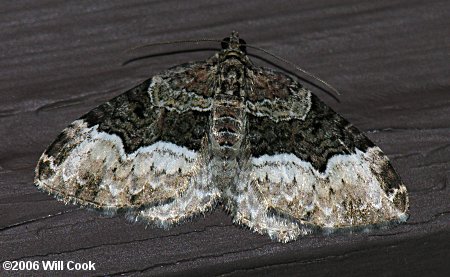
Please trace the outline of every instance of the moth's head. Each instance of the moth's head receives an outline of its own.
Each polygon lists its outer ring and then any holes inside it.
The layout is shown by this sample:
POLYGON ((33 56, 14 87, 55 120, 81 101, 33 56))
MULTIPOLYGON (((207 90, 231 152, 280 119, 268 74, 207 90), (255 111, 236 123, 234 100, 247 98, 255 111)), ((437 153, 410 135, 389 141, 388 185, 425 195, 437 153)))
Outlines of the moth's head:
POLYGON ((221 43, 222 51, 226 55, 230 55, 241 56, 246 55, 246 42, 242 39, 239 38, 239 36, 238 32, 234 31, 233 31, 230 36, 223 39, 221 43))
POLYGON ((233 31, 230 37, 224 38, 222 41, 222 50, 219 54, 219 67, 218 67, 220 86, 220 93, 222 93, 230 95, 241 96, 245 95, 245 90, 242 89, 243 85, 245 82, 245 72, 247 68, 251 67, 251 62, 246 54, 246 42, 241 39, 240 40, 237 32, 233 31))

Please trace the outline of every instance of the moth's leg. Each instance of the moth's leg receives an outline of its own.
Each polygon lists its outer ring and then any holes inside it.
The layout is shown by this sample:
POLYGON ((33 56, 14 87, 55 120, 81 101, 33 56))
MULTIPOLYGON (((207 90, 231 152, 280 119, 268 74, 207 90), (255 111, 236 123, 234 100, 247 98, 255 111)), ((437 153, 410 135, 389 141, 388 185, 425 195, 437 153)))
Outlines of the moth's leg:
POLYGON ((158 226, 166 228, 183 220, 191 218, 196 215, 209 211, 218 200, 220 193, 216 188, 211 188, 197 187, 193 186, 188 189, 178 198, 176 198, 170 203, 149 207, 138 212, 135 216, 136 220, 142 220, 157 224, 158 226))
POLYGON ((237 190, 231 201, 229 208, 233 215, 233 220, 235 223, 242 224, 261 234, 267 234, 274 240, 282 242, 286 242, 294 240, 299 236, 305 235, 311 232, 311 229, 303 225, 299 225, 296 221, 273 212, 263 197, 253 185, 245 185, 237 189, 237 190))

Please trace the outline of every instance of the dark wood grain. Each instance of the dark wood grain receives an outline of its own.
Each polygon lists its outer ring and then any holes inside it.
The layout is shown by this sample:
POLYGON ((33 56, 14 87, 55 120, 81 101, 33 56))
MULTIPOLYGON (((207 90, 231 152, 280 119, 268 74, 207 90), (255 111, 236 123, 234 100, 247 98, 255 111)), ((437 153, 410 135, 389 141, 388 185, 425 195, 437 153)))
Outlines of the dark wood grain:
MULTIPOLYGON (((69 272, 75 275, 148 275, 295 276, 448 276, 450 272, 450 58, 450 1, 193 1, 41 1, 4 1, 0 10, 0 242, 0 260, 57 260, 92 261, 96 263, 96 272, 69 272), (368 135, 388 155, 410 192, 410 219, 403 225, 360 233, 317 234, 288 244, 281 244, 233 225, 225 212, 218 210, 170 230, 146 229, 143 225, 129 223, 122 217, 104 217, 95 212, 64 204, 37 190, 33 183, 34 167, 40 155, 65 126, 89 110, 165 68, 188 61, 206 59, 213 51, 178 51, 199 48, 214 48, 218 45, 174 45, 126 54, 123 50, 145 43, 188 38, 223 38, 235 28, 247 42, 278 54, 327 80, 342 92, 340 104, 318 89, 313 89, 322 99, 368 135), (121 66, 123 62, 136 57, 167 52, 179 52, 171 55, 158 55, 121 66)), ((31 272, 8 272, 1 270, 0 275, 31 275, 31 272)), ((47 275, 41 269, 32 275, 47 275)), ((68 272, 51 273, 62 276, 68 272)))

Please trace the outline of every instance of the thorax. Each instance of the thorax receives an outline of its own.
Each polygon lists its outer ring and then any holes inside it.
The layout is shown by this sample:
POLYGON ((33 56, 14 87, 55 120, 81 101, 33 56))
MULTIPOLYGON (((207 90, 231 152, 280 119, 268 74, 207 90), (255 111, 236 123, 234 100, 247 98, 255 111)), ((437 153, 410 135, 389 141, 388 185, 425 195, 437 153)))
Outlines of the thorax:
POLYGON ((245 98, 246 94, 245 87, 245 66, 237 59, 230 58, 226 60, 218 66, 218 72, 216 76, 216 84, 211 115, 210 140, 213 152, 220 157, 226 159, 234 159, 240 152, 246 132, 246 107, 245 98))

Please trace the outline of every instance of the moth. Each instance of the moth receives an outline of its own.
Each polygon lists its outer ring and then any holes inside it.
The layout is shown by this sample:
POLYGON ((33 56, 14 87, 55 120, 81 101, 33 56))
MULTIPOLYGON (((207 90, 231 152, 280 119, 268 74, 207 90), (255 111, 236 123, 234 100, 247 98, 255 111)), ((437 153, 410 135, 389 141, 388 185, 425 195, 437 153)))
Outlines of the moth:
POLYGON ((321 101, 292 77, 271 69, 255 66, 246 54, 246 44, 235 32, 222 41, 222 50, 205 61, 186 63, 169 69, 90 111, 67 127, 63 131, 41 156, 36 169, 35 185, 61 200, 112 212, 125 211, 129 217, 161 227, 168 227, 209 211, 219 204, 229 212, 236 224, 246 226, 255 232, 269 235, 274 241, 287 242, 311 233, 316 229, 333 230, 344 228, 356 228, 406 220, 408 207, 407 190, 382 151, 357 129, 321 101))

